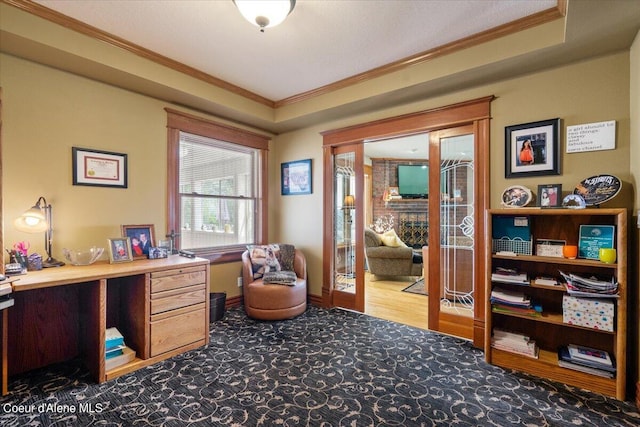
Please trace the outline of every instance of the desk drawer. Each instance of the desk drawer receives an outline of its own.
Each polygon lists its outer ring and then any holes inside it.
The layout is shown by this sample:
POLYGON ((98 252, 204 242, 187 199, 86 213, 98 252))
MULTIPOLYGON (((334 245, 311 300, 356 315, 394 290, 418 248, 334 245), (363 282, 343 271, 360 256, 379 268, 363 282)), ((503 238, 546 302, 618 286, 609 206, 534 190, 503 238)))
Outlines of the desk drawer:
POLYGON ((151 293, 159 292, 174 289, 181 288, 193 285, 206 283, 205 273, 205 269, 202 265, 197 267, 193 267, 155 272, 151 273, 151 293))
POLYGON ((206 294, 206 286, 204 283, 197 285, 165 291, 153 293, 151 296, 151 315, 196 304, 205 302, 206 294))
POLYGON ((205 304, 204 303, 193 306, 193 310, 189 311, 185 309, 177 310, 180 314, 173 316, 167 316, 166 314, 153 316, 150 326, 150 348, 151 358, 158 355, 201 340, 204 341, 206 337, 207 331, 205 304), (154 321, 154 318, 159 319, 154 321))

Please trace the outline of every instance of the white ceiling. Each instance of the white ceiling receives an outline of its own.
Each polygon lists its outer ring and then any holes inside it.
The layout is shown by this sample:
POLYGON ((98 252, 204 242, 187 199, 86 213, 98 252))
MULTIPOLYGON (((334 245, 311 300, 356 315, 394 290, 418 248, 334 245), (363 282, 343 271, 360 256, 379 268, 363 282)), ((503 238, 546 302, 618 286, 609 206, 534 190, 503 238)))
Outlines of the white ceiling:
POLYGON ((231 0, 35 0, 35 2, 135 44, 274 101, 282 100, 429 50, 555 6, 555 0, 297 0, 295 9, 283 23, 262 33, 242 17, 231 0))

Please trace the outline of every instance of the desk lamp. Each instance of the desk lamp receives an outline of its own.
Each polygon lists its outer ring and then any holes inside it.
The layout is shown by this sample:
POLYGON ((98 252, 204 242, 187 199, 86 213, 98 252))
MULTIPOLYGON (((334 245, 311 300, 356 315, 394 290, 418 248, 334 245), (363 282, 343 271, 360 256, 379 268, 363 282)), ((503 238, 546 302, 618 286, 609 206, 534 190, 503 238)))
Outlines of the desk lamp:
POLYGON ((64 262, 58 261, 52 257, 52 206, 46 202, 45 198, 41 196, 37 201, 35 205, 14 221, 14 227, 20 231, 31 233, 45 232, 45 249, 48 257, 42 264, 43 267, 56 267, 64 265, 64 262))

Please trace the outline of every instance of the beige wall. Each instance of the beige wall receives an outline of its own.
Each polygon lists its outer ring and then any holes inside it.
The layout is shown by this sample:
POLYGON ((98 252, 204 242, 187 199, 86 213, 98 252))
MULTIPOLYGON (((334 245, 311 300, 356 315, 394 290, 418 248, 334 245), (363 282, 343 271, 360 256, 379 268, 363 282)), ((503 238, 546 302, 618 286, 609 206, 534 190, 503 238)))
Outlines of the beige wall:
POLYGON ((632 356, 637 357, 636 374, 640 371, 640 303, 640 293, 639 289, 640 279, 640 228, 637 224, 640 208, 640 31, 636 36, 632 46, 630 56, 630 115, 633 119, 630 128, 631 149, 630 154, 630 170, 635 191, 634 208, 634 214, 630 226, 633 238, 631 240, 635 255, 635 259, 630 256, 631 262, 630 272, 633 276, 635 285, 633 293, 637 299, 628 305, 632 310, 632 314, 629 318, 632 332, 636 342, 632 347, 636 353, 632 356))
MULTIPOLYGON (((0 85, 3 89, 3 189, 5 246, 9 247, 16 241, 29 240, 34 251, 44 254, 44 235, 17 232, 12 225, 13 220, 34 204, 40 195, 53 205, 54 257, 63 260, 62 249, 96 245, 106 247, 107 238, 120 236, 120 224, 154 224, 156 238, 166 235, 166 114, 164 110, 170 104, 3 54, 0 58, 0 85), (127 189, 80 186, 72 185, 71 147, 77 147, 127 153, 129 165, 127 189)), ((241 294, 235 279, 240 275, 240 263, 212 266, 211 291, 227 293, 229 297, 241 294)))
POLYGON ((310 196, 274 197, 274 214, 271 218, 278 237, 304 247, 309 258, 310 288, 312 294, 321 295, 322 267, 322 186, 320 171, 322 164, 322 137, 319 132, 382 118, 438 107, 488 95, 497 97, 492 103, 490 170, 491 186, 491 207, 499 207, 502 190, 513 184, 524 184, 537 193, 537 184, 561 183, 566 195, 581 180, 593 174, 614 173, 624 182, 626 192, 606 205, 612 207, 632 207, 630 164, 629 67, 629 54, 622 53, 594 60, 480 87, 360 116, 348 118, 281 135, 274 139, 276 162, 312 157, 314 162, 314 193, 310 196), (615 150, 572 154, 562 154, 562 175, 520 179, 504 179, 504 126, 555 118, 562 118, 561 140, 564 141, 566 126, 614 119, 617 123, 617 144, 615 150))
MULTIPOLYGON (((54 204, 55 256, 61 257, 61 247, 104 243, 108 237, 118 236, 120 224, 150 223, 155 225, 157 234, 165 231, 166 136, 164 108, 167 103, 12 57, 3 55, 0 76, 4 105, 3 173, 6 243, 29 239, 36 248, 42 248, 41 237, 15 232, 10 222, 42 194, 54 204), (122 189, 71 186, 71 146, 124 152, 129 155, 129 189, 122 189)), ((629 53, 615 55, 379 111, 345 118, 277 136, 272 145, 269 168, 270 190, 269 219, 271 241, 291 242, 305 251, 309 263, 310 293, 321 296, 322 280, 322 144, 321 131, 446 105, 488 95, 497 96, 492 105, 491 144, 491 206, 498 206, 501 192, 507 185, 524 184, 535 190, 540 183, 562 183, 566 192, 587 175, 601 173, 616 173, 627 185, 632 179, 630 168, 629 53), (504 126, 546 119, 563 118, 562 139, 567 125, 609 120, 617 121, 617 148, 609 151, 563 155, 562 176, 505 180, 504 175, 504 126), (280 162, 313 158, 313 195, 280 196, 280 162)), ((228 292, 228 297, 240 294, 235 282, 241 266, 234 263, 212 268, 212 290, 228 292)), ((626 193, 612 202, 611 206, 631 206, 632 195, 626 193)))

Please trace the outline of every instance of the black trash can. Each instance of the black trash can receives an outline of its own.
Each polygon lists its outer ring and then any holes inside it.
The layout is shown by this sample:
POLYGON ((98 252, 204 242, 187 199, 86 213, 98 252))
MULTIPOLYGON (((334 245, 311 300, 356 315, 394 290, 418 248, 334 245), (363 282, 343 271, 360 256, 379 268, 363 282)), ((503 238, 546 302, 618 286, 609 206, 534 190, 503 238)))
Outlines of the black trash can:
POLYGON ((223 318, 225 310, 226 293, 210 293, 210 322, 221 320, 223 318))

